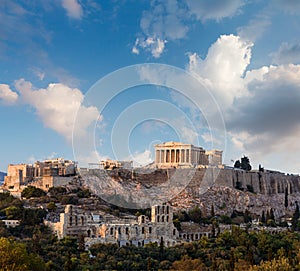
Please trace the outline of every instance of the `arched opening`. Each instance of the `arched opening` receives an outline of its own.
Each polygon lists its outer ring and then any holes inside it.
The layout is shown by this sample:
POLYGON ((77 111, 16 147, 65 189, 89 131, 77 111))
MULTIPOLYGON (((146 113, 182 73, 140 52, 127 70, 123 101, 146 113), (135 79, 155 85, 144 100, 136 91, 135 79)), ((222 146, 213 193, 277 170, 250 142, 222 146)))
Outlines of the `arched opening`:
POLYGON ((164 218, 163 214, 161 218, 162 222, 164 222, 164 218))
POLYGON ((90 228, 87 232, 87 236, 90 237, 91 236, 91 232, 90 228))

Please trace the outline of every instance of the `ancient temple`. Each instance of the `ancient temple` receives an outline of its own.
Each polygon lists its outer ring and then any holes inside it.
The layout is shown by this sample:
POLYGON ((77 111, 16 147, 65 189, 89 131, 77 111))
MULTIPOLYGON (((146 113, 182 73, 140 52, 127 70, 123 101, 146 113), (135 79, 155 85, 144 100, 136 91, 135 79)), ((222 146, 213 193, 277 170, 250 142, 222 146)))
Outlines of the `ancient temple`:
POLYGON ((162 168, 172 167, 187 166, 208 165, 208 157, 205 152, 205 150, 201 147, 195 146, 191 144, 186 144, 178 142, 167 142, 155 145, 155 163, 157 167, 162 168))

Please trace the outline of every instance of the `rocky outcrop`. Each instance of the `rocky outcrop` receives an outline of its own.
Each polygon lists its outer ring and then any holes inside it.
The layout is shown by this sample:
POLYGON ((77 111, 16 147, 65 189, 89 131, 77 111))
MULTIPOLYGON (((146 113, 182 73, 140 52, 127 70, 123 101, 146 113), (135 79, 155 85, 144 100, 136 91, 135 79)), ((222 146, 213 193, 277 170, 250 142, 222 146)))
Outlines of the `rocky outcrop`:
POLYGON ((300 177, 297 175, 292 175, 268 171, 263 172, 255 171, 248 172, 241 170, 233 169, 207 168, 209 169, 200 168, 196 169, 135 169, 130 171, 120 169, 111 171, 99 170, 90 170, 82 171, 82 177, 93 192, 109 202, 120 206, 132 208, 144 208, 154 204, 168 201, 175 207, 182 209, 187 209, 194 205, 199 205, 204 213, 208 213, 213 203, 215 207, 216 213, 230 215, 234 210, 241 211, 249 210, 252 213, 259 215, 264 211, 270 210, 272 208, 277 218, 294 211, 296 201, 300 201, 300 177), (285 209, 284 202, 285 188, 288 188, 289 200, 289 206, 285 209))

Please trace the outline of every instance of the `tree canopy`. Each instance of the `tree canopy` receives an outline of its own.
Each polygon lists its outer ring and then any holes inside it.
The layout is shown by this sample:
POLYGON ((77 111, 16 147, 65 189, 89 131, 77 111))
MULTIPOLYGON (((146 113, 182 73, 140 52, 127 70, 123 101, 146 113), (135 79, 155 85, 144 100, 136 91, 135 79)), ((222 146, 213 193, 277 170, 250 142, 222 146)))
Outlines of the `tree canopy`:
POLYGON ((35 186, 28 186, 21 192, 21 196, 26 198, 28 199, 32 197, 38 197, 45 196, 46 194, 42 189, 34 187, 35 186))
POLYGON ((253 168, 252 167, 250 163, 250 159, 246 156, 245 156, 240 159, 241 160, 236 160, 234 164, 234 168, 239 168, 244 170, 249 171, 253 168))

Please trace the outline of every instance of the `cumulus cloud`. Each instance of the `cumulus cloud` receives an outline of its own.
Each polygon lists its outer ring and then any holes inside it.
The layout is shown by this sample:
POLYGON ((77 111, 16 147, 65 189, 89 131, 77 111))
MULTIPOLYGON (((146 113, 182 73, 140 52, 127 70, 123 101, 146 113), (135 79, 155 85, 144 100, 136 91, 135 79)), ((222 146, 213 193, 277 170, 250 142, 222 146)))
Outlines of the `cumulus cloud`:
MULTIPOLYGON (((227 119, 227 126, 232 136, 232 141, 242 149, 246 150, 255 157, 261 159, 267 163, 269 162, 267 158, 274 156, 278 161, 278 168, 285 164, 287 157, 288 152, 290 159, 294 158, 295 153, 299 153, 300 149, 299 139, 300 131, 300 123, 299 119, 300 115, 300 65, 295 65, 291 64, 287 65, 264 67, 258 70, 249 71, 245 79, 250 96, 248 97, 241 97, 235 101, 230 112, 230 118, 227 119)), ((290 170, 296 165, 289 164, 290 170)))
MULTIPOLYGON (((267 138, 279 139, 284 135, 292 133, 294 129, 300 128, 300 123, 299 119, 300 113, 300 66, 291 64, 284 66, 271 66, 264 69, 262 78, 261 76, 248 80, 248 89, 251 97, 241 97, 235 101, 234 108, 231 120, 228 120, 228 126, 231 130, 240 129, 246 131, 251 135, 257 134, 264 135, 270 133, 267 138), (233 114, 236 109, 239 115, 233 114)), ((264 148, 268 147, 265 144, 264 148)), ((251 77, 251 70, 249 73, 251 77)))
POLYGON ((77 0, 62 0, 62 5, 65 10, 66 10, 68 17, 69 17, 73 19, 81 19, 83 15, 83 11, 81 6, 78 2, 77 0))
POLYGON ((150 150, 146 150, 143 152, 137 152, 133 154, 129 157, 128 157, 124 160, 132 160, 133 162, 133 167, 144 166, 149 164, 154 161, 153 160, 152 157, 151 152, 150 150))
POLYGON ((283 64, 294 63, 292 64, 300 63, 300 43, 282 43, 278 51, 274 53, 271 54, 272 59, 274 64, 283 64))
POLYGON ((186 16, 186 11, 182 4, 176 0, 175 1, 151 0, 151 9, 143 13, 140 23, 141 29, 143 33, 140 36, 136 41, 132 49, 132 53, 139 54, 139 48, 151 52, 152 56, 156 58, 160 57, 164 50, 166 42, 169 40, 173 41, 185 37, 185 36, 189 28, 185 25, 184 20, 186 16))
MULTIPOLYGON (((227 130, 232 148, 239 153, 245 153, 257 161, 267 166, 271 164, 279 169, 295 172, 299 163, 296 158, 300 150, 299 138, 300 134, 300 65, 288 64, 273 66, 264 66, 260 68, 246 71, 251 59, 251 50, 252 44, 237 36, 222 36, 210 47, 206 58, 202 60, 197 54, 190 54, 187 69, 196 76, 208 87, 223 111, 227 130)), ((284 45, 280 47, 279 52, 288 51, 297 51, 297 46, 284 45)), ((203 139, 208 140, 208 135, 204 134, 203 139)))
POLYGON ((222 0, 224 1, 214 0, 209 1, 201 0, 187 0, 187 3, 189 7, 191 14, 194 14, 198 20, 200 20, 204 21, 210 19, 216 20, 218 21, 226 17, 232 17, 240 12, 240 9, 243 5, 244 4, 242 0, 222 0))
POLYGON ((196 77, 200 77, 204 83, 212 92, 221 108, 224 109, 232 105, 233 100, 237 97, 247 95, 247 91, 245 88, 243 79, 246 69, 250 62, 251 56, 251 50, 252 44, 241 39, 240 37, 232 35, 222 35, 209 49, 206 57, 203 61, 196 53, 189 55, 189 63, 186 69, 196 77))
POLYGON ((65 137, 69 141, 71 141, 74 124, 77 111, 80 110, 80 114, 76 117, 76 126, 78 130, 77 133, 84 135, 85 131, 89 125, 100 117, 97 108, 93 107, 86 107, 82 105, 84 97, 80 90, 75 88, 71 88, 63 84, 49 84, 46 89, 34 89, 31 83, 22 79, 15 82, 15 88, 19 91, 21 100, 25 103, 33 107, 36 111, 36 113, 43 122, 45 126, 54 130, 65 137))
POLYGON ((183 1, 173 0, 151 0, 150 9, 143 12, 140 24, 142 32, 136 40, 131 52, 139 55, 141 49, 152 53, 152 56, 156 58, 160 57, 165 48, 166 42, 179 40, 185 38, 189 30, 188 23, 198 20, 204 21, 208 19, 212 19, 218 21, 226 17, 232 17, 239 13, 240 9, 243 5, 243 0, 231 0, 221 1, 215 0, 211 1, 187 0, 183 1))
POLYGON ((163 53, 165 46, 166 40, 162 40, 158 38, 149 37, 145 40, 137 38, 134 47, 132 48, 132 52, 135 54, 139 54, 139 48, 141 48, 147 51, 151 52, 152 56, 155 58, 159 58, 162 53, 163 53))
POLYGON ((5 104, 10 105, 14 104, 18 99, 18 94, 10 89, 9 85, 5 84, 0 84, 0 101, 1 101, 5 104))

